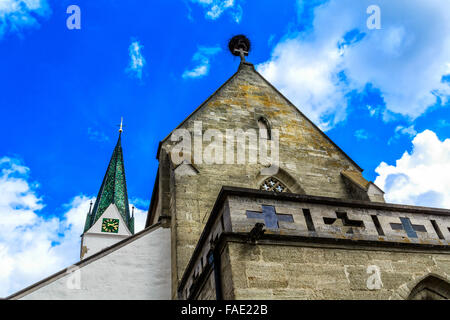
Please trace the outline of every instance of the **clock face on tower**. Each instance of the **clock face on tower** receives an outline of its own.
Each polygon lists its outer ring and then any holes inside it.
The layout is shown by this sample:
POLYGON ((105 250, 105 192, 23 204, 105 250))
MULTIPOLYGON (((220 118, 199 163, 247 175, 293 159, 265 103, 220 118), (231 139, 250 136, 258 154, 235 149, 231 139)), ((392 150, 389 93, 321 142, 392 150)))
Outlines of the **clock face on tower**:
POLYGON ((119 223, 119 219, 105 218, 102 220, 102 224, 101 231, 103 232, 114 233, 118 233, 119 223))

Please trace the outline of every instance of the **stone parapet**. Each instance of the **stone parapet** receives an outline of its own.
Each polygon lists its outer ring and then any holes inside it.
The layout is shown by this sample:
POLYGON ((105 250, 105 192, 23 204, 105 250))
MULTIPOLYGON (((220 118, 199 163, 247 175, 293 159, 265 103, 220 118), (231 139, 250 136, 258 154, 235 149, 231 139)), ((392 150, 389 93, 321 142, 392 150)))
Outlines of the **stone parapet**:
POLYGON ((218 240, 225 235, 236 235, 240 239, 251 244, 264 243, 268 241, 289 242, 309 242, 317 244, 341 244, 345 246, 359 246, 379 248, 410 248, 416 250, 435 252, 450 249, 450 210, 372 202, 293 194, 267 192, 242 188, 224 187, 221 191, 180 283, 178 293, 180 299, 194 298, 197 293, 191 292, 191 288, 199 287, 197 281, 205 270, 212 271, 207 267, 214 250, 218 250, 218 240))

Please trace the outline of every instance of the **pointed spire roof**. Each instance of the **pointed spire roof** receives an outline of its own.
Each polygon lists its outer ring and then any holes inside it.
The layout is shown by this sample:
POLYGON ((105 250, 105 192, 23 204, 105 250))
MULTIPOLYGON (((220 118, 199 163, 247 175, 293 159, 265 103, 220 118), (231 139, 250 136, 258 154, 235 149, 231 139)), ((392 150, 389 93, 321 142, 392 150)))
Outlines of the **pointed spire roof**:
POLYGON ((88 214, 86 220, 84 232, 91 228, 102 215, 109 206, 114 203, 119 211, 127 226, 131 233, 134 234, 134 217, 130 216, 128 199, 125 175, 123 156, 121 142, 122 126, 121 126, 117 143, 115 147, 105 175, 93 208, 88 214))

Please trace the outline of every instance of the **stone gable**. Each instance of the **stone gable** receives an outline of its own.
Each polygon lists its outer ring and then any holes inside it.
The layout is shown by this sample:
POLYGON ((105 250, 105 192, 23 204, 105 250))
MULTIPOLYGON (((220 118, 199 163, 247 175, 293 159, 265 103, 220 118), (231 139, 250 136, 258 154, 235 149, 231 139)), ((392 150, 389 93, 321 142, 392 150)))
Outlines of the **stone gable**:
MULTIPOLYGON (((284 184, 290 192, 339 198, 352 198, 355 193, 350 192, 341 175, 342 171, 347 170, 361 172, 360 168, 319 129, 257 72, 250 63, 241 63, 238 71, 184 121, 180 125, 177 129, 187 129, 193 135, 195 123, 201 123, 203 132, 209 129, 217 129, 225 135, 227 129, 258 130, 258 120, 262 117, 267 120, 271 130, 279 130, 279 161, 280 170, 273 176, 284 184)), ((191 161, 195 167, 190 169, 185 163, 179 167, 173 163, 170 152, 175 144, 169 136, 160 143, 158 158, 160 162, 158 188, 158 204, 150 222, 156 222, 159 215, 171 215, 172 227, 173 293, 175 294, 177 284, 196 245, 205 223, 222 186, 231 186, 258 189, 267 176, 261 175, 261 169, 265 168, 260 164, 212 164, 196 163, 191 154, 191 161)))

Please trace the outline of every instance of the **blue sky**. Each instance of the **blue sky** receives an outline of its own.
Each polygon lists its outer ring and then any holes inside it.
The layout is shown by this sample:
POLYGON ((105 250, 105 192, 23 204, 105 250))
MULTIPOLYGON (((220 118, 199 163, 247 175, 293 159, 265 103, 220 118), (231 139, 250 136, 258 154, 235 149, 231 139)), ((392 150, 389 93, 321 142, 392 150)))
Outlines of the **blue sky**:
POLYGON ((450 208, 450 124, 448 104, 450 73, 450 9, 448 1, 361 1, 356 4, 349 0, 309 1, 225 0, 106 1, 0 0, 0 101, 3 137, 0 147, 0 191, 1 225, 4 230, 0 236, 0 260, 5 261, 0 268, 0 296, 10 293, 76 261, 78 254, 79 229, 91 198, 96 196, 118 135, 117 126, 122 115, 126 126, 122 139, 129 197, 136 206, 142 224, 151 194, 157 167, 156 152, 159 141, 163 138, 236 71, 239 61, 228 53, 227 42, 235 34, 244 33, 251 39, 253 47, 248 60, 328 135, 364 169, 364 176, 384 189, 388 201, 450 208), (66 8, 74 3, 81 8, 81 30, 68 30, 66 8), (380 8, 382 29, 367 29, 367 6, 376 3, 380 8), (17 243, 17 238, 26 234, 30 238, 17 243))

